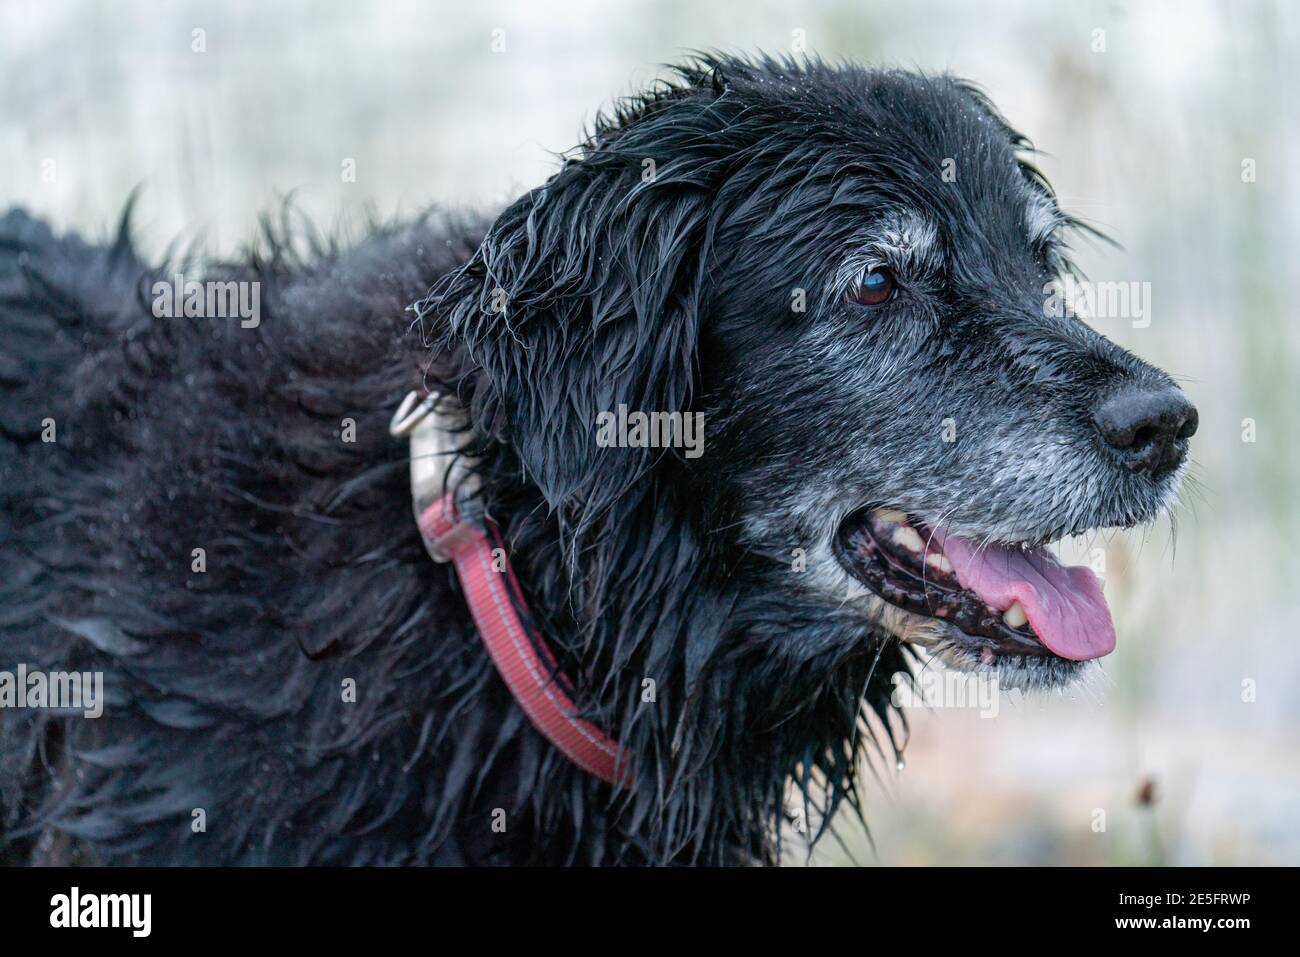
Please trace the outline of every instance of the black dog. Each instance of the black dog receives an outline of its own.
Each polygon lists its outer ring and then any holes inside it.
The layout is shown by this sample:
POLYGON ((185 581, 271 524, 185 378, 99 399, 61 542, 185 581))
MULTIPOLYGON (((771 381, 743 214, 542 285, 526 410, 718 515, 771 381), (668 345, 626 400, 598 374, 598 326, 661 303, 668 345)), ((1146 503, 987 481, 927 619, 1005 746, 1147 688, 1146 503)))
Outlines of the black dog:
POLYGON ((1026 145, 980 94, 953 78, 713 56, 680 67, 678 80, 620 105, 549 181, 483 225, 434 216, 376 233, 346 252, 275 228, 245 262, 207 270, 206 277, 258 290, 258 316, 167 318, 173 267, 148 272, 122 234, 107 248, 61 238, 20 212, 0 220, 3 550, 0 559, 0 668, 105 674, 102 718, 48 708, 0 709, 0 840, 10 861, 326 863, 720 863, 776 860, 783 817, 811 810, 816 831, 841 804, 860 806, 854 784, 865 742, 897 749, 891 678, 907 671, 913 644, 1020 686, 1064 682, 1111 646, 1110 621, 1091 573, 1060 568, 1038 547, 1073 532, 1150 521, 1174 499, 1196 413, 1166 377, 1073 319, 1044 310, 1044 287, 1067 269, 1062 233, 1075 226, 1022 155, 1026 145), (407 448, 386 430, 401 396, 422 387, 453 395, 473 428, 460 437, 538 630, 585 717, 628 749, 636 773, 617 789, 576 768, 531 726, 492 666, 450 568, 430 562, 411 516, 407 448), (596 423, 617 409, 703 416, 703 456, 649 442, 598 443, 596 423))

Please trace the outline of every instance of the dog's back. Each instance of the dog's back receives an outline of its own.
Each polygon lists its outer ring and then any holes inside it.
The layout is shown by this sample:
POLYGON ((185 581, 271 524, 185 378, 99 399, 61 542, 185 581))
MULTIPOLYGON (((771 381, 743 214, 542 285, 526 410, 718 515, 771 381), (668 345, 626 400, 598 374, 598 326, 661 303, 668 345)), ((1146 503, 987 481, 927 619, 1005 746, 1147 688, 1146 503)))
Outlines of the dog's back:
POLYGON ((385 432, 394 402, 420 379, 421 343, 404 308, 465 251, 464 241, 428 221, 380 232, 347 254, 326 249, 302 260, 274 242, 244 262, 194 275, 256 285, 261 315, 253 319, 160 317, 154 291, 185 280, 166 271, 150 275, 131 247, 126 226, 109 246, 56 238, 47 226, 18 211, 0 218, 0 323, 5 343, 0 378, 0 510, 6 517, 0 560, 0 671, 103 673, 105 701, 101 718, 42 708, 0 708, 0 854, 5 860, 79 861, 93 842, 97 859, 168 861, 417 861, 437 822, 401 820, 434 777, 409 772, 434 759, 441 675, 472 679, 478 667, 460 661, 477 648, 458 611, 434 623, 428 609, 459 607, 425 557, 409 514, 403 451, 385 432))

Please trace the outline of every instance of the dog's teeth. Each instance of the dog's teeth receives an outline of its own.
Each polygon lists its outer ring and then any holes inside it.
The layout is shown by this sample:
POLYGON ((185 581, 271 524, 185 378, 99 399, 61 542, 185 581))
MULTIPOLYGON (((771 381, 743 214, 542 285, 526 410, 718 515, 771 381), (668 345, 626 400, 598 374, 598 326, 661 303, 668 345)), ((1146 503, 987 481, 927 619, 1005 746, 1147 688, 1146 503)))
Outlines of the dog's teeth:
POLYGON ((942 553, 932 552, 926 556, 926 563, 930 565, 936 569, 949 574, 953 573, 954 569, 950 561, 942 553))
POLYGON ((875 509, 873 513, 878 519, 895 524, 906 524, 907 520, 907 514, 898 510, 887 508, 875 509))
POLYGON ((1019 628, 1024 626, 1029 621, 1026 614, 1018 599, 1003 613, 1003 620, 1010 628, 1019 628))
POLYGON ((991 665, 996 661, 996 657, 993 651, 989 648, 986 647, 982 649, 980 654, 981 662, 986 665, 991 665))
POLYGON ((901 526, 894 531, 892 538, 893 543, 916 553, 921 553, 924 549, 924 545, 920 536, 917 531, 909 526, 901 526))

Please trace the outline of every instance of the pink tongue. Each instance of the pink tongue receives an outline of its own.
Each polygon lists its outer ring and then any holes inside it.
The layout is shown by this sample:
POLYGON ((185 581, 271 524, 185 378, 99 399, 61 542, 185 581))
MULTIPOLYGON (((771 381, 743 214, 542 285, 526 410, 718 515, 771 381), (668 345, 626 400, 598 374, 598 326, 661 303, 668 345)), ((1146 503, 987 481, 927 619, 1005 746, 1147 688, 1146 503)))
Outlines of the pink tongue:
POLYGON ((992 545, 981 548, 975 543, 937 528, 933 535, 954 568, 959 583, 997 611, 1004 611, 1018 599, 1038 639, 1056 655, 1070 660, 1086 660, 1103 656, 1114 650, 1116 640, 1114 626, 1098 580, 1091 570, 1082 566, 1063 566, 1045 551, 992 545))

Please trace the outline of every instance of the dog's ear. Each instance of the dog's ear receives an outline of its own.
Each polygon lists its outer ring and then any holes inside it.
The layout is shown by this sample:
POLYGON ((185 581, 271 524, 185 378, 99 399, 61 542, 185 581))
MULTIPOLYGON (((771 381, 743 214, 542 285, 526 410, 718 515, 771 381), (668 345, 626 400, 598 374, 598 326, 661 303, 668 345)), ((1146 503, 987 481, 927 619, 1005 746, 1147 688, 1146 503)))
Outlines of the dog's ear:
MULTIPOLYGON (((526 472, 552 507, 581 522, 598 515, 649 473, 663 448, 599 448, 597 417, 625 405, 630 412, 685 412, 691 400, 698 331, 703 260, 712 191, 700 169, 700 136, 688 145, 670 143, 651 115, 614 134, 598 134, 543 187, 518 200, 496 220, 471 261, 425 301, 448 320, 447 345, 465 350, 474 368, 473 418, 516 449, 526 472)), ((668 125, 685 140, 689 131, 668 125)))

